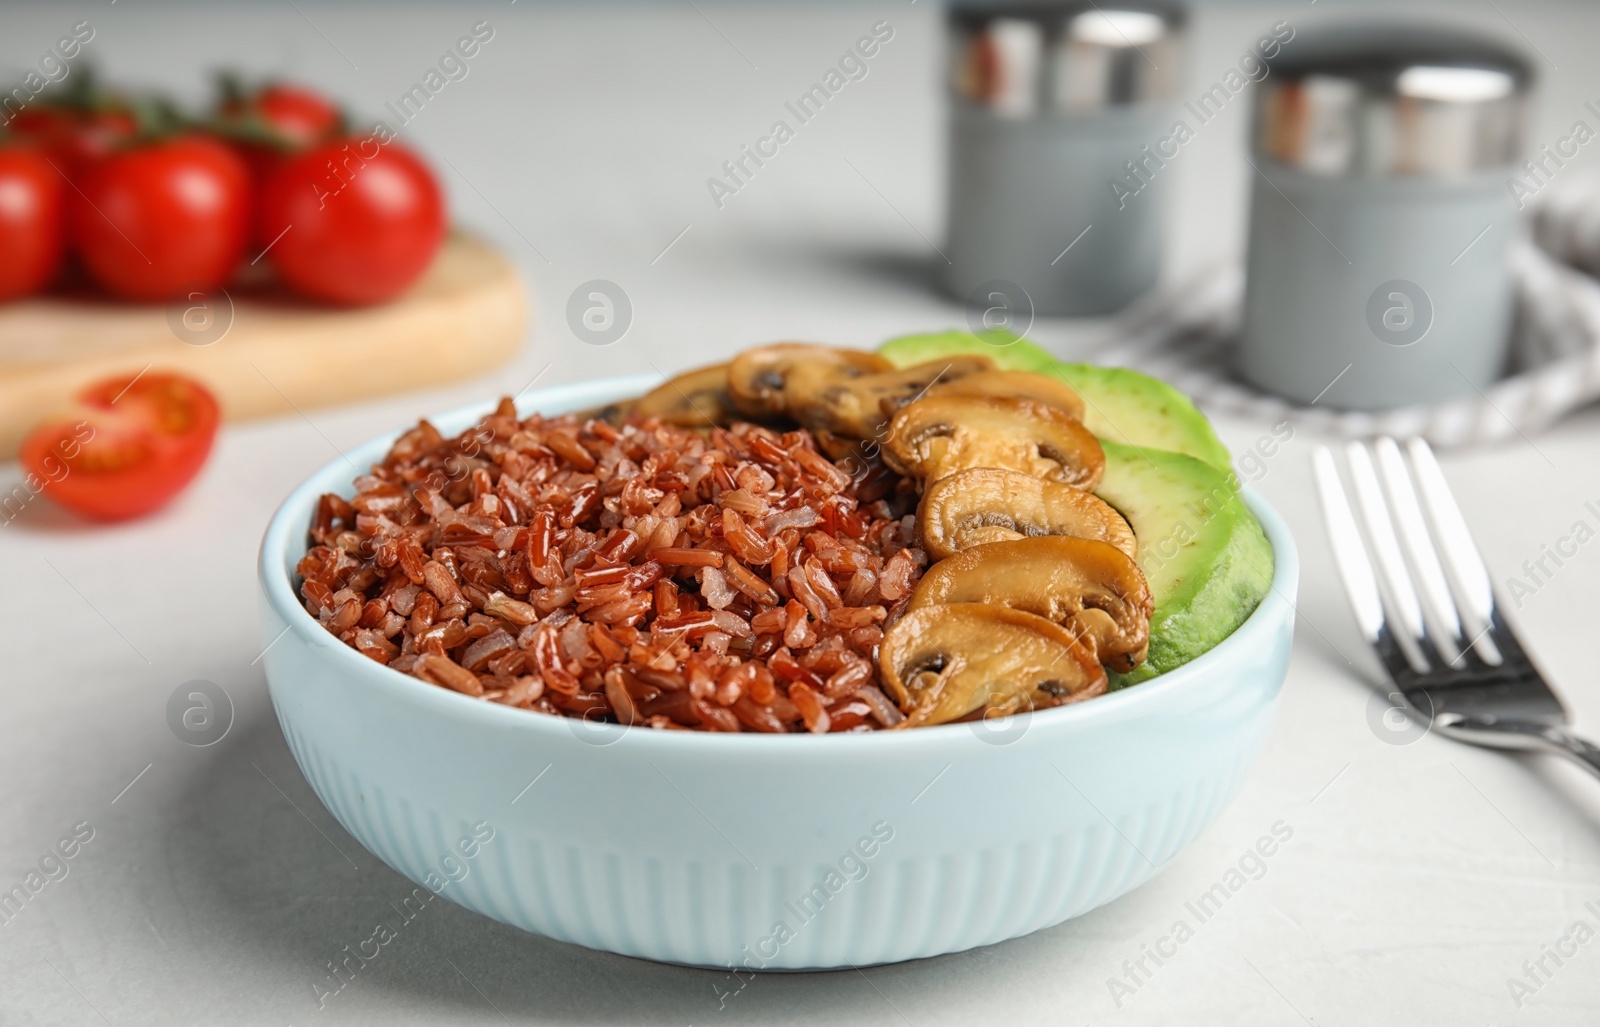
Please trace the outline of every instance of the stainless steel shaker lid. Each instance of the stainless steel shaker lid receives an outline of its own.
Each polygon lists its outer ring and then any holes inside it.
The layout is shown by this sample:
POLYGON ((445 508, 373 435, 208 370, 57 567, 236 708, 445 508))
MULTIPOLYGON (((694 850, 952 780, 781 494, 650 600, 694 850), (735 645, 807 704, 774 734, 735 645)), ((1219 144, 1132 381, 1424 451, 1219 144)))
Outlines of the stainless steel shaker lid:
POLYGON ((991 3, 956 1, 948 10, 952 90, 955 97, 1004 117, 1025 118, 1048 114, 1079 115, 1170 98, 1178 81, 1182 9, 1156 0, 1067 0, 991 3))
POLYGON ((1319 175, 1334 177, 1446 177, 1510 166, 1520 153, 1527 95, 1534 81, 1532 65, 1511 47, 1493 37, 1435 25, 1377 22, 1304 29, 1267 62, 1268 74, 1256 89, 1253 147, 1260 156, 1319 175))

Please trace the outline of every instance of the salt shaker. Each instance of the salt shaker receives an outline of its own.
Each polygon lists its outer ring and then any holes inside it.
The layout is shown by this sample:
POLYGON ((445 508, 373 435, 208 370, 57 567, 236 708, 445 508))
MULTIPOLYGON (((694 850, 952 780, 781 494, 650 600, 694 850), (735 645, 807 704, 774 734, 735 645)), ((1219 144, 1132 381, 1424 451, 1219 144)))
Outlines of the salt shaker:
POLYGON ((1493 38, 1442 27, 1378 23, 1305 30, 1268 63, 1268 75, 1256 88, 1250 159, 1253 179, 1245 309, 1236 359, 1238 373, 1260 387, 1301 403, 1351 409, 1377 409, 1441 401, 1483 388, 1499 377, 1506 359, 1513 306, 1506 251, 1518 221, 1508 184, 1516 169, 1533 69, 1515 50, 1493 38))
POLYGON ((1179 69, 1182 17, 1179 9, 1154 3, 1110 0, 982 4, 957 1, 947 13, 950 61, 949 162, 945 286, 955 297, 979 306, 1057 315, 1089 315, 1117 310, 1156 283, 1160 269, 1162 198, 1170 173, 1152 150, 1163 134, 1179 69))

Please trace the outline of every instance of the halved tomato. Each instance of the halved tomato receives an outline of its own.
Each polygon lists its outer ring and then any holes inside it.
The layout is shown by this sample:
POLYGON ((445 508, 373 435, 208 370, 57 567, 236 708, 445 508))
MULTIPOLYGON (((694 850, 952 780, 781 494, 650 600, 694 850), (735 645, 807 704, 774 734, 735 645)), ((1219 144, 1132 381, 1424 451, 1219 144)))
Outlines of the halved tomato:
POLYGON ((210 392, 198 382, 174 373, 151 372, 110 377, 91 386, 76 396, 76 406, 41 424, 23 441, 20 462, 41 481, 44 493, 61 505, 91 519, 118 520, 140 516, 164 505, 193 480, 210 453, 219 422, 219 406, 210 392))

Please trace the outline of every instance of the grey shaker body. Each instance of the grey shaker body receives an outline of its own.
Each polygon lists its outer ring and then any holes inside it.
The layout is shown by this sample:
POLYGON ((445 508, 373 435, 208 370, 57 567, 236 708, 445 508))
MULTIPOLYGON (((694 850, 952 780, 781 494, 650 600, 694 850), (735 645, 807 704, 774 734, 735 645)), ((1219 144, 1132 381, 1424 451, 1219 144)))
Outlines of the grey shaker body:
POLYGON ((1091 315, 1115 311, 1155 285, 1160 274, 1164 178, 1153 150, 1167 124, 1180 55, 1182 16, 1177 8, 1151 0, 1096 4, 1083 0, 1047 0, 1031 3, 992 4, 958 3, 949 10, 950 64, 947 223, 943 285, 954 297, 983 307, 992 301, 984 286, 998 282, 1006 307, 1024 306, 1044 315, 1091 315), (1143 161, 1157 172, 1137 194, 1118 197, 1111 184, 1130 179, 1129 163, 1143 161), (1027 300, 1009 294, 1013 285, 1023 289, 1027 300))
POLYGON ((1513 304, 1506 252, 1518 222, 1506 185, 1519 148, 1531 68, 1520 56, 1495 39, 1450 29, 1382 22, 1303 32, 1294 52, 1269 63, 1270 77, 1258 87, 1252 136, 1252 191, 1246 300, 1235 364, 1245 379, 1292 400, 1348 409, 1380 409, 1442 401, 1481 389, 1499 377, 1506 359, 1513 304))
POLYGON ((951 112, 946 287, 953 296, 968 300, 985 281, 1004 280, 1019 284, 1030 296, 1035 312, 1047 315, 1092 315, 1118 310, 1156 284, 1161 266, 1162 221, 1166 176, 1158 173, 1138 194, 1118 199, 1108 183, 1128 178, 1125 164, 1159 139, 1163 125, 1158 115, 1141 112, 1115 112, 1091 120, 1036 123, 994 117, 983 111, 960 106, 951 112))
POLYGON ((1348 409, 1380 409, 1436 402, 1488 386, 1502 374, 1513 309, 1512 287, 1504 263, 1515 220, 1502 175, 1490 174, 1442 183, 1395 180, 1318 180, 1292 168, 1263 164, 1252 198, 1246 301, 1238 360, 1245 377, 1291 400, 1348 409), (1412 283, 1421 293, 1413 296, 1404 283, 1412 283))

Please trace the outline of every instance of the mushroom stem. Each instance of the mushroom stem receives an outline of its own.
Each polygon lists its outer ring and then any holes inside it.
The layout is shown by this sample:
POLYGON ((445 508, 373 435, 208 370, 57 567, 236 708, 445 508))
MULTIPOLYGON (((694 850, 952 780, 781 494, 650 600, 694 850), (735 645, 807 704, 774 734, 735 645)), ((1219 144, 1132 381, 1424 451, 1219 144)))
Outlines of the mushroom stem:
POLYGON ((1040 616, 1008 608, 977 603, 960 603, 910 610, 886 632, 880 647, 880 666, 887 690, 908 716, 900 727, 945 723, 986 708, 997 715, 1076 702, 1105 692, 1108 677, 1091 650, 1061 627, 1040 616))
POLYGON ((1105 456, 1097 439, 1078 421, 1060 409, 1031 399, 984 396, 939 395, 925 397, 902 408, 892 419, 884 446, 885 460, 899 472, 932 483, 948 475, 968 468, 1004 468, 1092 491, 1104 471, 1105 456))
POLYGON ((766 417, 788 412, 788 378, 796 369, 816 365, 832 368, 840 378, 892 371, 894 365, 878 354, 817 344, 792 342, 771 344, 741 353, 728 366, 728 390, 734 407, 746 416, 766 417))
POLYGON ((728 392, 728 364, 719 364, 692 370, 669 379, 642 397, 633 406, 630 412, 641 417, 657 416, 669 423, 686 427, 706 427, 729 424, 735 413, 728 392))
POLYGON ((983 355, 962 355, 894 371, 859 375, 844 374, 838 366, 823 362, 797 365, 790 371, 785 388, 787 411, 806 427, 862 439, 880 438, 894 411, 917 400, 935 388, 993 368, 993 361, 983 355))
POLYGON ((1001 605, 1042 616, 1089 644, 1101 662, 1120 672, 1128 672, 1145 659, 1153 601, 1142 571, 1130 557, 1108 543, 1066 536, 1052 536, 982 544, 942 560, 929 569, 914 591, 907 609, 914 610, 942 604, 977 603, 1001 605))
POLYGON ((1062 535, 1093 539, 1111 544, 1132 558, 1137 554, 1136 536, 1125 520, 1112 507, 1094 495, 1062 483, 1049 481, 1011 470, 995 468, 972 468, 949 475, 928 485, 919 504, 917 520, 922 547, 937 560, 979 544, 1027 537, 1062 535))

